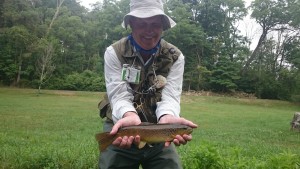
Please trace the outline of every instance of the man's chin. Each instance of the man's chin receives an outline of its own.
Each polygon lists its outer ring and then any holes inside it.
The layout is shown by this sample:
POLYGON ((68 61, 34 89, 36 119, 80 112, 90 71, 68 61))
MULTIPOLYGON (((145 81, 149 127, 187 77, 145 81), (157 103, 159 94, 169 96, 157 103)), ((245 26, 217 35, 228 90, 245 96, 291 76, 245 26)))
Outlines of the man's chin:
POLYGON ((153 45, 153 43, 148 43, 150 44, 143 44, 141 47, 146 50, 150 50, 154 48, 156 45, 153 45))

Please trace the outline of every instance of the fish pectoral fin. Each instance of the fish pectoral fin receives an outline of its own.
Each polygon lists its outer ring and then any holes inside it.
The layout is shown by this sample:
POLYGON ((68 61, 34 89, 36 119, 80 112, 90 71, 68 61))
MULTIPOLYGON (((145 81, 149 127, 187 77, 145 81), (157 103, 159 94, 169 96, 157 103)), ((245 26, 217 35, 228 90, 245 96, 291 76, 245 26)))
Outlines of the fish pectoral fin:
POLYGON ((146 142, 141 141, 138 146, 139 149, 143 148, 146 144, 146 142))

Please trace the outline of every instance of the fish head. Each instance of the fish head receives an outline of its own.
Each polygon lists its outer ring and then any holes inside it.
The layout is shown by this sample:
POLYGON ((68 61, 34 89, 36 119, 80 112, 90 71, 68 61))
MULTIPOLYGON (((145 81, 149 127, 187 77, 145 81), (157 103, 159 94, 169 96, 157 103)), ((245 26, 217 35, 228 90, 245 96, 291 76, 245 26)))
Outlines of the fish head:
POLYGON ((181 135, 186 134, 191 134, 193 130, 191 127, 185 125, 181 125, 180 130, 181 131, 179 131, 181 135))
POLYGON ((191 127, 187 126, 186 129, 185 129, 188 134, 191 134, 193 130, 191 127))

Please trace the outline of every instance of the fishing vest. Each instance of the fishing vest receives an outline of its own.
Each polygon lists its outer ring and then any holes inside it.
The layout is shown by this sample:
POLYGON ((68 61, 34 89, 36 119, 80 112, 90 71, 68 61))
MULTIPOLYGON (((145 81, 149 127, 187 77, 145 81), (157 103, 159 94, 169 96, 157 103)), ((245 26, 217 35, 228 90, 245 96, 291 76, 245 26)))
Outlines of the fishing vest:
MULTIPOLYGON (((157 102, 161 101, 163 87, 161 88, 151 88, 156 81, 156 77, 160 75, 167 78, 171 68, 174 63, 178 58, 182 52, 178 48, 162 39, 160 43, 160 48, 158 52, 146 66, 143 65, 143 61, 133 52, 133 48, 130 42, 126 36, 112 45, 120 62, 122 67, 125 63, 130 66, 139 67, 141 71, 140 74, 140 80, 138 84, 130 84, 131 89, 127 91, 132 93, 134 97, 133 104, 142 122, 146 122, 157 123, 157 118, 155 113, 157 106, 157 102)), ((104 99, 97 105, 100 110, 100 115, 102 118, 107 117, 107 121, 112 121, 112 112, 107 95, 105 93, 104 99)), ((120 73, 120 79, 121 77, 121 71, 120 73)))

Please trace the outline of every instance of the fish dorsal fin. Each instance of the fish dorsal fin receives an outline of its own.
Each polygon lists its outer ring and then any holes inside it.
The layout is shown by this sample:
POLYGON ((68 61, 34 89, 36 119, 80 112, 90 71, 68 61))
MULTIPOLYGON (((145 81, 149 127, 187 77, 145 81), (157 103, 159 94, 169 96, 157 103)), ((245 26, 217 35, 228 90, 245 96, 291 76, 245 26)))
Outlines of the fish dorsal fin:
POLYGON ((155 123, 146 122, 142 122, 138 125, 141 126, 154 125, 155 123))
POLYGON ((141 141, 138 146, 139 149, 143 149, 141 148, 145 147, 146 143, 147 142, 141 141))

